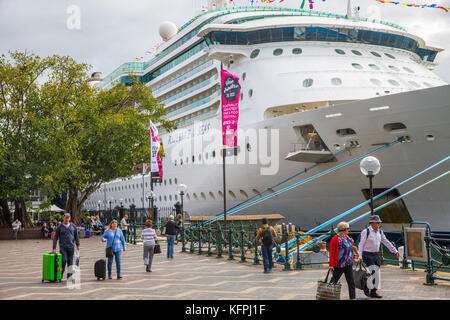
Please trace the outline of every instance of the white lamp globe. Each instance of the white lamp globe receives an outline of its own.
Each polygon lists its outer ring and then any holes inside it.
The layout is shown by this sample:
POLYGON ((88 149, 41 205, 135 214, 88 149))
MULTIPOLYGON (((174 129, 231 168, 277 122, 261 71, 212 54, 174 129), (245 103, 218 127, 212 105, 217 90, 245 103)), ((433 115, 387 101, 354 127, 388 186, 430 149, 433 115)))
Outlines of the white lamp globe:
POLYGON ((177 190, 180 195, 185 193, 187 190, 187 186, 184 184, 180 184, 177 186, 177 190))
POLYGON ((363 174, 367 176, 370 175, 375 175, 379 173, 381 167, 380 163, 378 159, 372 156, 368 156, 361 160, 360 165, 360 169, 363 174))
POLYGON ((159 28, 159 33, 161 37, 164 41, 167 41, 177 34, 177 29, 176 25, 172 22, 168 21, 166 21, 162 23, 159 28))

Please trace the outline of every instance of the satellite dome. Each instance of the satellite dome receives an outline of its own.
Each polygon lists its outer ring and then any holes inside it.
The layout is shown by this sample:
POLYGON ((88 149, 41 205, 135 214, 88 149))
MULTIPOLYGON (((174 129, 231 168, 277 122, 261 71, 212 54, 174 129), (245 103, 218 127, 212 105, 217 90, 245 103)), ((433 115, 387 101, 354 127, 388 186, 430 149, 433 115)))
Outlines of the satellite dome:
POLYGON ((159 28, 159 33, 163 40, 166 41, 167 41, 175 35, 176 35, 177 31, 177 27, 176 26, 173 22, 168 21, 164 21, 159 28))

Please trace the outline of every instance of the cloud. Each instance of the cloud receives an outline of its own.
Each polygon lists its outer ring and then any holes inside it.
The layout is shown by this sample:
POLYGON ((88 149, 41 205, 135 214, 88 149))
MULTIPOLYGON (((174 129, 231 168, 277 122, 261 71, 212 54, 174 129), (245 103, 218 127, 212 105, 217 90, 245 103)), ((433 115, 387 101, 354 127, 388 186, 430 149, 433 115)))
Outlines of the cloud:
MULTIPOLYGON (((94 71, 102 71, 105 76, 123 63, 144 55, 147 50, 159 42, 158 27, 164 21, 169 20, 180 26, 197 14, 206 3, 206 0, 167 0, 163 1, 147 0, 57 0, 0 0, 0 52, 5 53, 9 50, 29 50, 41 56, 55 54, 67 54, 73 56, 77 61, 89 63, 94 71), (72 5, 79 6, 81 14, 81 29, 68 29, 66 23, 70 16, 67 12, 67 8, 72 5)), ((435 71, 442 79, 450 82, 450 14, 438 9, 407 8, 407 7, 379 3, 374 0, 352 0, 353 6, 361 6, 361 16, 379 15, 381 19, 404 26, 407 30, 424 38, 427 44, 445 49, 435 60, 440 64, 435 71)), ((345 0, 329 1, 314 0, 314 10, 345 14, 347 6, 345 0)), ((299 8, 301 0, 286 0, 279 6, 299 8)), ((446 5, 446 1, 420 0, 405 0, 405 2, 422 3, 432 2, 446 5)), ((249 5, 249 0, 235 0, 236 4, 249 5)))

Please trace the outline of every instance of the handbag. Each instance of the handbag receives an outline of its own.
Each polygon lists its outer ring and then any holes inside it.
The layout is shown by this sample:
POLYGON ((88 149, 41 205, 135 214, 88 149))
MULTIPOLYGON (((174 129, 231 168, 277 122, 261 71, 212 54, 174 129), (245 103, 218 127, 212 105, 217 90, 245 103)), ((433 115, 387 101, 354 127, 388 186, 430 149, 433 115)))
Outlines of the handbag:
POLYGON ((113 255, 113 247, 117 231, 117 229, 114 234, 114 236, 111 247, 107 247, 105 250, 105 253, 106 257, 112 257, 113 255))
POLYGON ((316 296, 316 300, 340 300, 341 286, 343 286, 339 283, 336 284, 328 283, 328 279, 330 271, 330 268, 324 281, 318 281, 317 291, 316 296))
POLYGON ((370 276, 370 274, 365 267, 362 262, 358 263, 359 267, 359 270, 357 265, 357 267, 353 272, 355 287, 362 290, 367 290, 367 280, 370 276))
POLYGON ((157 242, 155 242, 154 250, 154 254, 159 254, 161 253, 161 249, 159 243, 157 242))

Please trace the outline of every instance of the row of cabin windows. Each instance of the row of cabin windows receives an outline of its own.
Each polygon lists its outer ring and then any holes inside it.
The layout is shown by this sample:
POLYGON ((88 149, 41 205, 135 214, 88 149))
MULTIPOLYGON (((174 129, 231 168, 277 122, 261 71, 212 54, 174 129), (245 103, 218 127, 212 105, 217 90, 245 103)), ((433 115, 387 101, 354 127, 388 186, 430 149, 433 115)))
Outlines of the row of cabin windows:
MULTIPOLYGON (((314 82, 314 80, 310 78, 306 78, 308 79, 304 79, 303 84, 302 82, 303 87, 307 88, 312 86, 314 82)), ((383 84, 381 80, 374 78, 372 78, 368 80, 373 84, 377 86, 381 86, 383 84)), ((336 85, 341 85, 343 81, 339 78, 332 78, 331 80, 331 84, 336 85)), ((387 80, 390 85, 395 86, 400 86, 400 83, 397 81, 392 79, 388 79, 390 80, 387 80)), ((411 80, 407 83, 416 88, 420 88, 422 86, 416 82, 411 80)), ((427 82, 423 82, 423 85, 427 87, 432 87, 432 85, 431 84, 427 82)))

